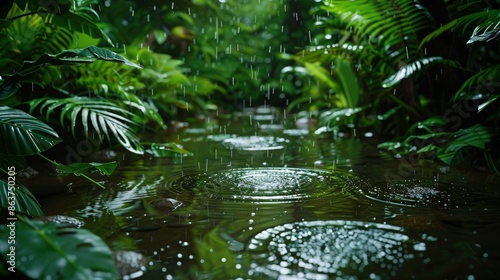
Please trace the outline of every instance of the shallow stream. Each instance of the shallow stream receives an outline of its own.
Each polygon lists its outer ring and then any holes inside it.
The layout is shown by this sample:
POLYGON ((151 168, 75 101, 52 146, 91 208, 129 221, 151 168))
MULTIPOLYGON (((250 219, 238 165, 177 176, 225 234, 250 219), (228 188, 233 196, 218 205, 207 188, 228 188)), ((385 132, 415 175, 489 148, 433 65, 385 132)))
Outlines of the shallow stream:
POLYGON ((158 158, 148 155, 142 157, 118 154, 120 166, 112 176, 104 179, 106 189, 69 187, 66 191, 40 199, 47 215, 64 214, 83 220, 86 227, 103 237, 113 249, 135 250, 148 257, 149 267, 142 277, 146 279, 365 279, 410 278, 440 279, 449 278, 472 279, 491 279, 500 274, 500 186, 498 178, 473 170, 466 172, 435 163, 409 164, 407 160, 382 159, 374 147, 376 142, 366 135, 349 136, 312 133, 304 124, 297 126, 295 119, 283 119, 279 113, 268 107, 245 111, 225 121, 205 120, 201 126, 177 129, 171 139, 154 136, 154 141, 176 141, 192 152, 193 156, 158 158))

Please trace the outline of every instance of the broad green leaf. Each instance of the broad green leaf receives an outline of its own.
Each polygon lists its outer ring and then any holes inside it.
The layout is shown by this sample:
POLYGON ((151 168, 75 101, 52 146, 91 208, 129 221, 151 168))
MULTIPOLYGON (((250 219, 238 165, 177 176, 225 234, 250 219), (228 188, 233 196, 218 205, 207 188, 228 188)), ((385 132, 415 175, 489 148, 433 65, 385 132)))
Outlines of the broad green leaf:
POLYGON ((315 63, 305 62, 304 65, 307 70, 312 76, 316 78, 320 81, 326 84, 331 88, 337 88, 337 84, 333 81, 330 75, 319 63, 315 63))
POLYGON ((114 45, 110 38, 99 28, 94 20, 88 17, 73 13, 65 13, 58 15, 53 15, 50 20, 54 24, 61 27, 65 28, 71 31, 83 33, 93 38, 101 38, 105 40, 109 45, 114 46, 114 45))
POLYGON ((335 69, 340 80, 345 98, 346 98, 348 107, 350 108, 354 108, 357 106, 359 98, 360 90, 356 75, 354 73, 350 62, 341 58, 337 58, 335 62, 335 69))
POLYGON ((118 164, 114 161, 113 162, 101 163, 92 162, 88 163, 87 162, 68 164, 70 165, 56 165, 56 169, 59 175, 65 176, 70 174, 74 174, 78 175, 90 171, 99 171, 103 175, 111 175, 114 171, 118 164))
POLYGON ((150 148, 145 151, 149 153, 156 157, 171 157, 175 155, 175 154, 179 154, 188 156, 192 156, 194 154, 184 149, 178 144, 171 142, 169 143, 151 143, 150 148))
POLYGON ((44 214, 41 209, 40 205, 34 196, 26 187, 15 181, 15 186, 9 185, 9 181, 0 180, 0 206, 6 209, 2 209, 2 213, 7 209, 8 216, 12 216, 13 211, 34 217, 39 216, 43 216, 44 214))
POLYGON ((23 111, 5 106, 0 106, 0 135, 2 135, 2 141, 0 141, 0 153, 7 155, 25 156, 40 153, 52 147, 62 141, 54 130, 46 124, 23 111))
MULTIPOLYGON (((16 235, 16 269, 33 279, 118 279, 118 275, 113 260, 112 252, 103 240, 86 229, 74 228, 59 228, 53 223, 47 223, 20 218, 21 221, 16 222, 16 232, 21 233, 16 235)), ((0 238, 6 241, 10 230, 6 225, 0 225, 0 238)), ((4 256, 10 251, 7 242, 0 242, 0 251, 4 256)))

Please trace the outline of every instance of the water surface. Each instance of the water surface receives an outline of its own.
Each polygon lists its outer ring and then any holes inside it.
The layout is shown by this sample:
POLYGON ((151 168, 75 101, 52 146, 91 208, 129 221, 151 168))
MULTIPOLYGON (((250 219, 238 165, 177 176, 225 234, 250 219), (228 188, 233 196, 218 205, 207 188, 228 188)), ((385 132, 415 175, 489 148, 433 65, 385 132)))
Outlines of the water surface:
POLYGON ((477 279, 492 278, 500 273, 500 243, 497 236, 500 231, 499 179, 470 168, 465 171, 429 162, 408 166, 403 160, 384 160, 377 155, 372 138, 358 137, 346 138, 315 134, 307 129, 296 127, 294 119, 279 119, 273 110, 262 108, 254 111, 249 110, 230 120, 208 123, 174 132, 173 139, 195 154, 189 157, 155 158, 151 156, 140 157, 128 155, 122 158, 119 169, 105 181, 106 191, 81 187, 58 195, 66 200, 65 207, 54 205, 44 210, 49 214, 55 213, 73 216, 85 222, 85 226, 102 236, 116 250, 134 250, 148 256, 149 266, 143 277, 151 279, 300 279, 364 279, 413 278, 440 279, 446 278, 477 279))

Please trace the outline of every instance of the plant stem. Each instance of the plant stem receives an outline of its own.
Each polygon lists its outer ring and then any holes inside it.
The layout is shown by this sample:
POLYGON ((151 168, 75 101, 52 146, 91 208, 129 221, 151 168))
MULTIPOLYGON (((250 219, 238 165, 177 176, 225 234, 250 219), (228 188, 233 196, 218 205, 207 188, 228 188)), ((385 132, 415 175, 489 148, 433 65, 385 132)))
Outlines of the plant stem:
MULTIPOLYGON (((101 184, 97 182, 88 176, 83 173, 79 172, 74 172, 74 174, 78 176, 82 176, 84 178, 100 187, 100 188, 105 189, 105 187, 101 184)), ((39 153, 38 155, 44 159, 48 161, 52 164, 56 166, 57 169, 57 166, 65 166, 65 165, 57 163, 57 162, 50 159, 39 153)))

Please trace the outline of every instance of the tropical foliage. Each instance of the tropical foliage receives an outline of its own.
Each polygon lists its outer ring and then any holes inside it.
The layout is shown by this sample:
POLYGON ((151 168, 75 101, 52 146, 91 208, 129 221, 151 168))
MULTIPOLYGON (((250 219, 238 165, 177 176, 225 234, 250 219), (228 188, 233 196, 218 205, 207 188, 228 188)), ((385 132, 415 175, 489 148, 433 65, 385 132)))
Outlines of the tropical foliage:
POLYGON ((342 1, 328 0, 315 11, 318 20, 314 45, 289 58, 303 65, 302 69, 320 82, 305 92, 305 97, 316 96, 318 91, 329 92, 330 102, 319 101, 308 108, 311 112, 320 109, 320 119, 323 125, 329 128, 338 127, 374 130, 383 135, 403 137, 404 141, 387 142, 378 147, 402 154, 417 153, 420 157, 435 156, 447 164, 458 163, 471 155, 483 152, 486 163, 492 171, 498 173, 498 152, 491 143, 498 139, 498 116, 500 112, 495 105, 499 96, 498 76, 500 58, 496 41, 500 33, 498 26, 500 21, 498 5, 490 1, 438 1, 439 5, 426 1, 395 0, 391 1, 342 1))
MULTIPOLYGON (((97 236, 87 230, 78 228, 69 228, 59 227, 54 223, 46 223, 39 221, 32 221, 28 219, 22 219, 22 221, 16 223, 16 231, 23 233, 16 235, 15 243, 22 246, 16 246, 15 254, 16 258, 15 267, 17 273, 21 273, 33 279, 44 279, 53 277, 55 275, 61 275, 75 279, 118 279, 118 274, 114 264, 112 252, 106 244, 97 236)), ((7 240, 10 233, 10 228, 5 225, 0 225, 0 236, 3 240, 7 240)), ((7 242, 0 242, 0 251, 4 256, 11 252, 7 242)))

